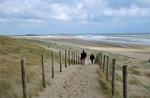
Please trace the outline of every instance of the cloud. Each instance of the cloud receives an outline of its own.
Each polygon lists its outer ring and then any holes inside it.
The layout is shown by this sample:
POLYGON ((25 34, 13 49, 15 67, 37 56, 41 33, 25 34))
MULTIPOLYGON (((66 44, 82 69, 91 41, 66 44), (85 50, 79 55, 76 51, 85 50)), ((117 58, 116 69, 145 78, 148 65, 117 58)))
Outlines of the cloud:
POLYGON ((54 20, 61 21, 68 21, 82 19, 86 18, 85 10, 83 8, 84 5, 80 2, 75 3, 77 4, 66 5, 68 4, 58 3, 53 3, 49 2, 49 3, 43 0, 34 0, 36 1, 30 0, 23 0, 17 1, 19 0, 14 0, 13 2, 10 0, 4 0, 4 1, 0 3, 0 16, 2 19, 2 16, 14 18, 24 18, 28 17, 29 18, 33 18, 34 16, 35 20, 37 18, 41 18, 48 21, 54 20))
MULTIPOLYGON (((69 16, 69 11, 70 13, 71 8, 63 4, 51 4, 49 8, 51 13, 52 14, 49 14, 50 17, 48 18, 62 21, 67 21, 72 20, 72 17, 69 16)), ((49 13, 48 11, 47 13, 49 13)))
POLYGON ((107 4, 106 0, 82 0, 83 3, 89 8, 101 8, 106 6, 107 4))
POLYGON ((59 13, 60 14, 56 13, 56 14, 51 17, 56 20, 67 21, 71 20, 72 18, 65 13, 63 12, 59 13))
POLYGON ((139 6, 140 6, 144 8, 150 8, 150 0, 135 0, 136 2, 135 3, 139 6))
POLYGON ((103 13, 104 11, 104 15, 108 16, 112 16, 125 17, 145 17, 143 16, 147 17, 145 16, 150 16, 150 9, 146 8, 140 8, 135 5, 133 5, 129 8, 122 8, 116 9, 108 8, 104 9, 103 13))
MULTIPOLYGON (((41 18, 44 20, 51 21, 49 20, 72 21, 86 21, 93 19, 94 17, 101 16, 116 16, 120 17, 131 16, 137 17, 135 16, 149 16, 150 8, 140 8, 139 6, 135 5, 130 5, 129 7, 125 7, 113 8, 110 6, 109 5, 109 0, 81 0, 71 4, 65 3, 59 3, 49 2, 46 0, 14 0, 12 3, 12 0, 2 0, 4 1, 0 1, 0 16, 10 17, 14 18, 13 17, 25 18, 27 17, 31 18, 35 17, 35 19, 37 18, 41 18)), ((142 0, 141 2, 147 3, 147 0, 142 0)))
POLYGON ((0 23, 4 23, 9 25, 10 21, 11 23, 13 22, 18 24, 18 25, 22 24, 21 25, 25 24, 24 26, 28 24, 29 25, 33 24, 41 26, 41 24, 46 24, 46 25, 58 23, 71 23, 76 24, 74 23, 85 24, 94 24, 94 23, 98 24, 102 26, 106 24, 110 24, 109 26, 113 24, 115 24, 115 26, 120 26, 120 24, 125 25, 123 24, 137 23, 137 19, 140 24, 143 20, 143 18, 149 20, 150 16, 150 6, 150 0, 124 0, 126 1, 118 0, 12 0, 0 0, 0 23))
POLYGON ((9 24, 10 26, 10 24, 17 25, 19 27, 31 27, 29 28, 34 27, 41 25, 39 26, 43 26, 47 25, 47 22, 45 20, 39 19, 33 19, 35 18, 31 19, 22 19, 12 18, 14 19, 10 18, 0 18, 0 23, 1 25, 5 25, 5 26, 9 24))

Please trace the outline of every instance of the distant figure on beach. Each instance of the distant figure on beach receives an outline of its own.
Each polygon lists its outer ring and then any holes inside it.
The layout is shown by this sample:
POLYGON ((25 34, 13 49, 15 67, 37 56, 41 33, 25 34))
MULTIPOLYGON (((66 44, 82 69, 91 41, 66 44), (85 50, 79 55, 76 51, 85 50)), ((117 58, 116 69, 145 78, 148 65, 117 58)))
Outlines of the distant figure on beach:
POLYGON ((85 51, 83 49, 83 52, 81 54, 81 63, 84 64, 85 64, 85 59, 87 55, 85 51))
POLYGON ((94 64, 95 57, 93 53, 92 52, 90 56, 91 64, 94 64))

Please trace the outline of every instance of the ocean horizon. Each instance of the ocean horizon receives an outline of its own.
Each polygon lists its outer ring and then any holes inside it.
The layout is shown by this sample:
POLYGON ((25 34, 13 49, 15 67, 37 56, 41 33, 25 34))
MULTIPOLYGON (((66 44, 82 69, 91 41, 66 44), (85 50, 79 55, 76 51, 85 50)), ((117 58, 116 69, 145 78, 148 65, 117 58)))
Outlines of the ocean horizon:
POLYGON ((113 44, 125 44, 123 45, 129 44, 146 45, 150 45, 150 33, 141 34, 137 33, 139 34, 78 34, 74 35, 68 34, 57 34, 37 35, 32 34, 20 35, 16 35, 19 36, 33 37, 44 38, 77 38, 89 41, 99 42, 103 42, 113 44))
POLYGON ((111 34, 113 35, 83 35, 75 36, 81 38, 81 39, 97 42, 104 42, 109 43, 124 44, 133 44, 146 45, 150 45, 150 34, 137 34, 139 35, 135 34, 129 34, 119 35, 115 35, 111 34))

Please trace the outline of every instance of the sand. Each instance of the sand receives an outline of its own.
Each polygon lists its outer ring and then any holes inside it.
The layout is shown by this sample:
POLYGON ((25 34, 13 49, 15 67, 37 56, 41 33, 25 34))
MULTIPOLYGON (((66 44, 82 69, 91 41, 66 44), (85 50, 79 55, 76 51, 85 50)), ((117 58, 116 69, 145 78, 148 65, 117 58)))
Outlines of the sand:
MULTIPOLYGON (((120 55, 126 57, 127 60, 121 60, 117 59, 117 67, 119 67, 120 68, 116 70, 117 72, 117 76, 121 76, 119 77, 122 78, 122 65, 126 63, 129 67, 128 66, 129 72, 129 82, 133 82, 129 85, 129 96, 132 98, 149 98, 150 96, 149 92, 150 84, 149 84, 150 79, 149 75, 150 71, 149 72, 150 64, 147 62, 150 58, 150 46, 146 45, 128 45, 124 46, 124 45, 105 43, 103 42, 97 43, 75 38, 62 38, 52 37, 54 38, 43 39, 39 39, 37 40, 41 40, 57 43, 60 45, 73 47, 83 49, 88 49, 94 51, 98 51, 96 52, 102 51, 106 53, 110 53, 120 55), (132 70, 136 70, 136 71, 132 71, 132 70), (131 73, 135 72, 135 74, 131 73)), ((100 85, 98 81, 98 77, 96 71, 98 68, 95 66, 90 66, 87 62, 87 67, 79 65, 76 67, 71 67, 67 69, 61 74, 58 72, 59 75, 55 76, 58 78, 53 79, 50 86, 46 88, 44 92, 40 93, 40 96, 34 98, 105 98, 100 85)), ((122 83, 120 80, 116 80, 118 86, 119 84, 120 92, 122 89, 122 83)))
POLYGON ((72 46, 74 47, 75 46, 80 48, 84 48, 98 51, 103 51, 110 52, 115 54, 124 55, 129 57, 134 58, 138 60, 142 60, 147 61, 150 59, 150 46, 148 45, 133 45, 135 44, 130 45, 126 45, 126 48, 124 45, 118 44, 109 43, 103 42, 95 42, 79 39, 72 37, 59 38, 55 37, 55 38, 42 39, 48 41, 56 42, 72 46))
POLYGON ((55 78, 50 80, 51 82, 51 83, 42 93, 41 91, 38 97, 32 97, 35 98, 106 98, 104 94, 101 91, 101 87, 98 80, 97 67, 99 66, 95 65, 91 65, 85 64, 87 65, 72 65, 67 67, 69 68, 65 68, 64 67, 63 72, 59 72, 59 68, 57 67, 60 65, 55 65, 55 78))

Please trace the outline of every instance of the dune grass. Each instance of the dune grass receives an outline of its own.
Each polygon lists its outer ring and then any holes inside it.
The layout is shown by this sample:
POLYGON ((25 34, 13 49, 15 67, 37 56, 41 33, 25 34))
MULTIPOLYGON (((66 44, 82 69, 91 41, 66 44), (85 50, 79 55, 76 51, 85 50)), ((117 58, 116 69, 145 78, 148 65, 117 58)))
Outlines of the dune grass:
MULTIPOLYGON (((134 58, 131 58, 126 56, 113 54, 106 52, 102 52, 102 53, 110 56, 109 77, 110 81, 111 79, 112 67, 112 63, 111 59, 114 58, 116 59, 116 93, 115 98, 120 98, 122 95, 122 66, 124 65, 128 65, 128 85, 131 85, 127 88, 130 89, 134 89, 136 90, 130 91, 128 92, 130 97, 133 98, 130 96, 136 96, 137 93, 141 93, 142 92, 143 94, 141 94, 142 98, 146 98, 148 97, 144 97, 144 94, 147 94, 147 96, 150 96, 150 95, 146 93, 149 91, 149 86, 147 86, 148 82, 147 80, 148 80, 150 75, 148 69, 150 68, 149 63, 145 61, 141 61, 134 58), (141 82, 140 78, 137 77, 141 76, 141 77, 146 80, 142 80, 146 82, 141 82), (141 88, 138 90, 137 90, 134 88, 139 88, 137 87, 141 88)), ((101 86, 105 89, 103 89, 106 94, 109 94, 109 91, 107 91, 108 87, 106 86, 107 82, 108 81, 100 80, 100 83, 104 86, 101 86)), ((104 74, 100 72, 102 71, 101 70, 99 70, 99 73, 104 74)), ((139 95, 136 97, 139 98, 139 95)))
POLYGON ((101 88, 102 92, 110 98, 112 98, 111 90, 111 86, 109 81, 108 80, 107 82, 104 74, 102 70, 102 69, 99 68, 97 72, 98 72, 99 77, 99 81, 101 85, 101 88))
MULTIPOLYGON (((44 54, 45 62, 51 58, 51 51, 44 48, 36 44, 34 44, 24 39, 17 39, 9 37, 4 36, 0 36, 0 98, 21 98, 22 94, 21 83, 21 71, 20 60, 21 58, 25 58, 26 66, 27 77, 28 91, 29 93, 30 91, 31 95, 37 95, 39 90, 42 90, 41 80, 41 76, 39 76, 41 73, 41 54, 44 54), (30 89, 32 88, 33 90, 30 89), (38 76, 40 77, 37 77, 38 76)), ((56 54, 55 58, 57 59, 58 58, 57 53, 54 54, 56 54)))

